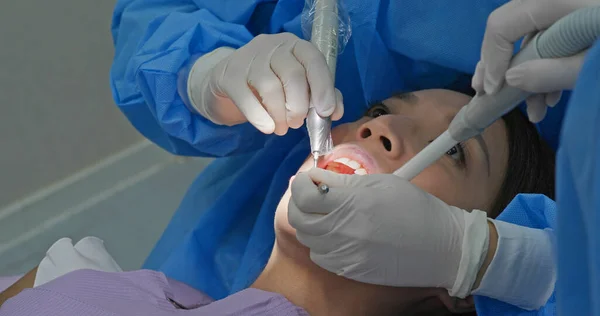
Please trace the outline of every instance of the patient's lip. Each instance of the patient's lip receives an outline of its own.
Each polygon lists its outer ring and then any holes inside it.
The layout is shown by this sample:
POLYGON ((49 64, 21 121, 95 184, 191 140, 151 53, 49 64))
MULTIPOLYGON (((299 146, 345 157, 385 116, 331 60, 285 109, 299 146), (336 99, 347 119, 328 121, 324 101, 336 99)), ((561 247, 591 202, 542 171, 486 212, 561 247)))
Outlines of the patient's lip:
POLYGON ((339 158, 348 158, 355 161, 359 162, 368 174, 372 174, 383 173, 370 153, 358 145, 351 143, 346 143, 335 147, 331 153, 325 156, 318 164, 318 168, 324 168, 331 162, 339 158))

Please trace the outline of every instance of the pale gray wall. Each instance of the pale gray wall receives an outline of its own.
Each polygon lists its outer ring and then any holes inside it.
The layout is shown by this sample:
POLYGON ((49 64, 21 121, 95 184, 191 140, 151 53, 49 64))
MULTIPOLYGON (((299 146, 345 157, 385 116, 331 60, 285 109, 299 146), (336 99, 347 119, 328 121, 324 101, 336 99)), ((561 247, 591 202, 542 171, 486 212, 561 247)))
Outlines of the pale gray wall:
POLYGON ((141 137, 129 124, 113 103, 108 82, 108 75, 113 53, 110 31, 111 15, 115 0, 0 0, 0 110, 0 189, 0 207, 71 174, 137 142, 141 137))

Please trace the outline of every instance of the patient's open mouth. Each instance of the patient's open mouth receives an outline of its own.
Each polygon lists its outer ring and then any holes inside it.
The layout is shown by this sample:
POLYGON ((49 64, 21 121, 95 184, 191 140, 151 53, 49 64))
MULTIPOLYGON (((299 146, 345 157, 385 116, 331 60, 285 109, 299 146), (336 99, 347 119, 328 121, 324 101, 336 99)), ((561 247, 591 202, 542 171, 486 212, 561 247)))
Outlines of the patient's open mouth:
POLYGON ((333 152, 325 156, 318 164, 319 167, 327 170, 342 174, 349 174, 364 175, 376 173, 380 173, 379 167, 378 167, 373 158, 369 153, 359 146, 354 144, 343 144, 334 148, 333 152))
POLYGON ((327 170, 342 174, 351 174, 366 175, 367 173, 366 169, 364 169, 360 163, 354 160, 344 157, 335 160, 327 164, 325 168, 327 170))

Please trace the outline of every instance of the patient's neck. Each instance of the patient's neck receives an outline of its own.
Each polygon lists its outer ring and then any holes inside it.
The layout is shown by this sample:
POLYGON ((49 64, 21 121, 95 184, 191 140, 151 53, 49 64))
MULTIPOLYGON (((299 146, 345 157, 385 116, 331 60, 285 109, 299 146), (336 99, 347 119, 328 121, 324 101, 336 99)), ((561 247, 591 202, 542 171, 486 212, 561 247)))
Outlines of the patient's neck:
POLYGON ((346 279, 331 273, 315 265, 309 260, 308 250, 298 245, 285 244, 285 250, 281 248, 281 243, 276 242, 271 256, 267 265, 252 287, 267 291, 281 294, 294 304, 303 308, 311 315, 317 316, 322 315, 396 315, 401 311, 407 311, 412 310, 427 299, 426 289, 408 289, 392 288, 365 284, 346 279), (290 247, 298 247, 291 250, 290 247))

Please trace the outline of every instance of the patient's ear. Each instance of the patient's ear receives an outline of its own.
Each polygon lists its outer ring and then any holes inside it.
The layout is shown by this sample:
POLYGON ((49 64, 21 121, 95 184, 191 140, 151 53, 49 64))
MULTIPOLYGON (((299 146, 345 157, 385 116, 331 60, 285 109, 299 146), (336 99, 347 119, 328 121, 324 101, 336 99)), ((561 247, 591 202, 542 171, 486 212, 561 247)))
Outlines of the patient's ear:
POLYGON ((438 297, 451 313, 464 313, 471 312, 475 311, 475 307, 473 298, 474 297, 470 296, 464 299, 456 298, 449 295, 446 289, 439 289, 438 294, 437 292, 438 297))

